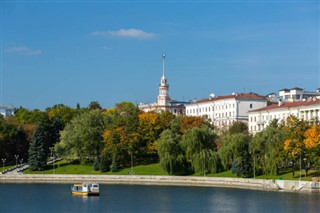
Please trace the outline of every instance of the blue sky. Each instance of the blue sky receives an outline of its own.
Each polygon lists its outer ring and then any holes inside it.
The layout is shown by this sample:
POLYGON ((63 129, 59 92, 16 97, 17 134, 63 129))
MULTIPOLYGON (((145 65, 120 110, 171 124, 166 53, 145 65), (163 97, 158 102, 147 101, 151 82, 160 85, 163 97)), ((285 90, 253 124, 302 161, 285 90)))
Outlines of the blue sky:
POLYGON ((78 102, 82 106, 86 106, 92 101, 98 101, 104 107, 111 107, 122 101, 130 101, 137 104, 141 102, 153 102, 157 99, 159 82, 162 74, 162 53, 166 54, 166 74, 170 87, 169 93, 172 99, 183 100, 206 98, 211 93, 218 95, 227 95, 233 92, 254 92, 265 95, 283 88, 300 87, 314 92, 320 86, 320 64, 319 60, 320 44, 320 1, 160 1, 53 1, 10 1, 2 0, 1 8, 1 104, 11 104, 32 109, 42 109, 61 103, 74 107, 78 102))

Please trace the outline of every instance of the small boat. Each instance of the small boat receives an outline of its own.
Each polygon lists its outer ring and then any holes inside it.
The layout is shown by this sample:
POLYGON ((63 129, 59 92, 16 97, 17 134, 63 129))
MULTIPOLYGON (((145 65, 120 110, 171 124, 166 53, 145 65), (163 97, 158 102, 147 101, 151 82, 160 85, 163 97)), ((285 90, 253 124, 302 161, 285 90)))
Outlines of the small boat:
POLYGON ((84 183, 80 184, 74 184, 71 188, 71 193, 74 195, 94 196, 98 196, 99 194, 99 184, 97 183, 84 183))

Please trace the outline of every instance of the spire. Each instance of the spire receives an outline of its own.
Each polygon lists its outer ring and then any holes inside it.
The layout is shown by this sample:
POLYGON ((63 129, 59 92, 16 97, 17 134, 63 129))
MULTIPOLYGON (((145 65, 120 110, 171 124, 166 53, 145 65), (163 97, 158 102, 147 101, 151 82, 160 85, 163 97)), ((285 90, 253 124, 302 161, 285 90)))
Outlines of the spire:
POLYGON ((163 61, 163 77, 165 77, 165 59, 166 55, 164 54, 162 55, 163 61))

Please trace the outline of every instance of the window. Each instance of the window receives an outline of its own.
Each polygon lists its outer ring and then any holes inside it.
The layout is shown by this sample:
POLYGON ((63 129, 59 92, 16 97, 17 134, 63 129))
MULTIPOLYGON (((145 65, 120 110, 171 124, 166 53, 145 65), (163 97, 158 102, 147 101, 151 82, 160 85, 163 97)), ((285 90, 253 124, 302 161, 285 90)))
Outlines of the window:
POLYGON ((253 104, 251 102, 250 107, 251 110, 253 108, 253 104))

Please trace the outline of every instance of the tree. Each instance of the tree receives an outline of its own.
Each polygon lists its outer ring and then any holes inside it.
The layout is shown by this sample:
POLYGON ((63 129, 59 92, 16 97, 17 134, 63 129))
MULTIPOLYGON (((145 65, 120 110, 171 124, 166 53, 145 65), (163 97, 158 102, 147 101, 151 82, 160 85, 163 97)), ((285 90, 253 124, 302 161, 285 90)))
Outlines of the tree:
POLYGON ((20 125, 31 124, 37 125, 44 121, 48 119, 48 114, 37 109, 33 110, 33 111, 20 107, 16 112, 14 116, 14 122, 16 125, 20 125))
POLYGON ((207 128, 203 128, 201 129, 197 128, 193 128, 186 131, 182 137, 181 145, 184 148, 187 161, 191 164, 195 172, 203 172, 216 173, 218 170, 218 162, 219 162, 217 153, 215 152, 216 146, 214 142, 216 136, 207 128))
POLYGON ((64 128, 66 124, 70 122, 75 116, 79 114, 79 110, 77 110, 62 104, 57 104, 50 108, 47 108, 46 111, 50 120, 52 121, 59 120, 62 126, 62 128, 64 128))
POLYGON ((255 174, 262 174, 268 175, 270 174, 275 175, 279 175, 280 169, 286 167, 286 161, 285 157, 286 157, 284 150, 284 141, 287 136, 287 132, 279 128, 269 125, 266 129, 256 134, 249 145, 250 154, 251 154, 253 162, 255 165, 255 174))
POLYGON ((183 133, 189 129, 196 128, 207 127, 211 127, 210 123, 203 117, 195 116, 182 116, 184 117, 179 117, 180 119, 181 130, 179 130, 183 133))
POLYGON ((29 157, 28 161, 30 171, 34 171, 39 170, 40 171, 44 170, 47 164, 47 158, 46 145, 47 143, 45 130, 42 125, 39 125, 35 131, 32 137, 28 153, 29 153, 29 157))
POLYGON ((320 127, 317 125, 313 125, 308 129, 306 130, 304 134, 305 138, 304 145, 305 143, 306 151, 306 156, 309 161, 310 165, 305 165, 305 168, 310 168, 311 166, 315 166, 319 168, 320 168, 320 127))
POLYGON ((161 126, 158 124, 160 124, 159 119, 159 115, 153 112, 146 112, 148 113, 143 113, 139 114, 139 126, 138 131, 141 137, 141 141, 139 145, 147 148, 146 152, 156 152, 157 150, 155 144, 156 144, 156 140, 160 137, 160 134, 163 130, 161 126))
POLYGON ((106 124, 105 118, 102 113, 98 110, 92 110, 79 115, 71 120, 71 122, 67 124, 65 128, 61 133, 61 140, 56 146, 55 150, 61 155, 67 158, 72 159, 79 159, 82 164, 87 160, 92 161, 95 157, 99 157, 104 146, 103 139, 103 132, 105 128, 106 124))
POLYGON ((90 104, 88 106, 89 109, 91 110, 102 109, 102 108, 98 101, 94 101, 90 102, 90 104))
POLYGON ((170 175, 179 174, 183 174, 187 172, 188 170, 188 164, 187 164, 184 156, 183 151, 177 140, 177 137, 169 130, 164 130, 161 135, 158 141, 157 142, 158 150, 158 154, 160 158, 160 167, 170 175))
POLYGON ((235 121, 229 128, 229 134, 234 134, 241 133, 248 134, 248 125, 246 123, 239 121, 235 121))
POLYGON ((219 157, 220 155, 222 165, 227 169, 231 169, 232 172, 237 174, 237 176, 242 177, 248 177, 252 175, 251 157, 249 151, 249 144, 251 140, 251 138, 249 135, 241 133, 237 133, 239 134, 226 135, 222 138, 223 144, 220 150, 219 151, 219 157))
POLYGON ((310 164, 310 159, 307 159, 306 152, 306 150, 304 142, 304 135, 305 131, 309 128, 309 126, 308 122, 301 120, 300 120, 296 117, 292 115, 291 115, 286 119, 285 124, 282 128, 289 133, 289 137, 285 140, 284 145, 284 149, 287 153, 288 157, 292 164, 292 168, 293 176, 294 176, 295 169, 297 169, 297 162, 301 161, 299 165, 302 165, 302 159, 306 159, 306 163, 304 163, 304 167, 307 173, 309 169, 308 165, 310 164))
POLYGON ((15 163, 15 159, 14 155, 19 155, 20 160, 21 159, 25 159, 26 160, 28 156, 29 142, 27 139, 27 137, 26 133, 22 127, 18 127, 15 125, 9 122, 4 119, 0 119, 0 158, 2 159, 6 159, 7 163, 15 163))
POLYGON ((131 158, 131 154, 137 156, 138 149, 141 150, 139 146, 141 139, 138 129, 139 129, 139 116, 140 112, 138 107, 133 104, 129 102, 122 102, 117 104, 115 108, 109 110, 105 113, 108 121, 106 128, 103 134, 103 138, 105 143, 105 146, 102 153, 106 156, 110 156, 112 164, 111 169, 114 168, 114 164, 116 164, 118 169, 124 166, 129 165, 131 158))

